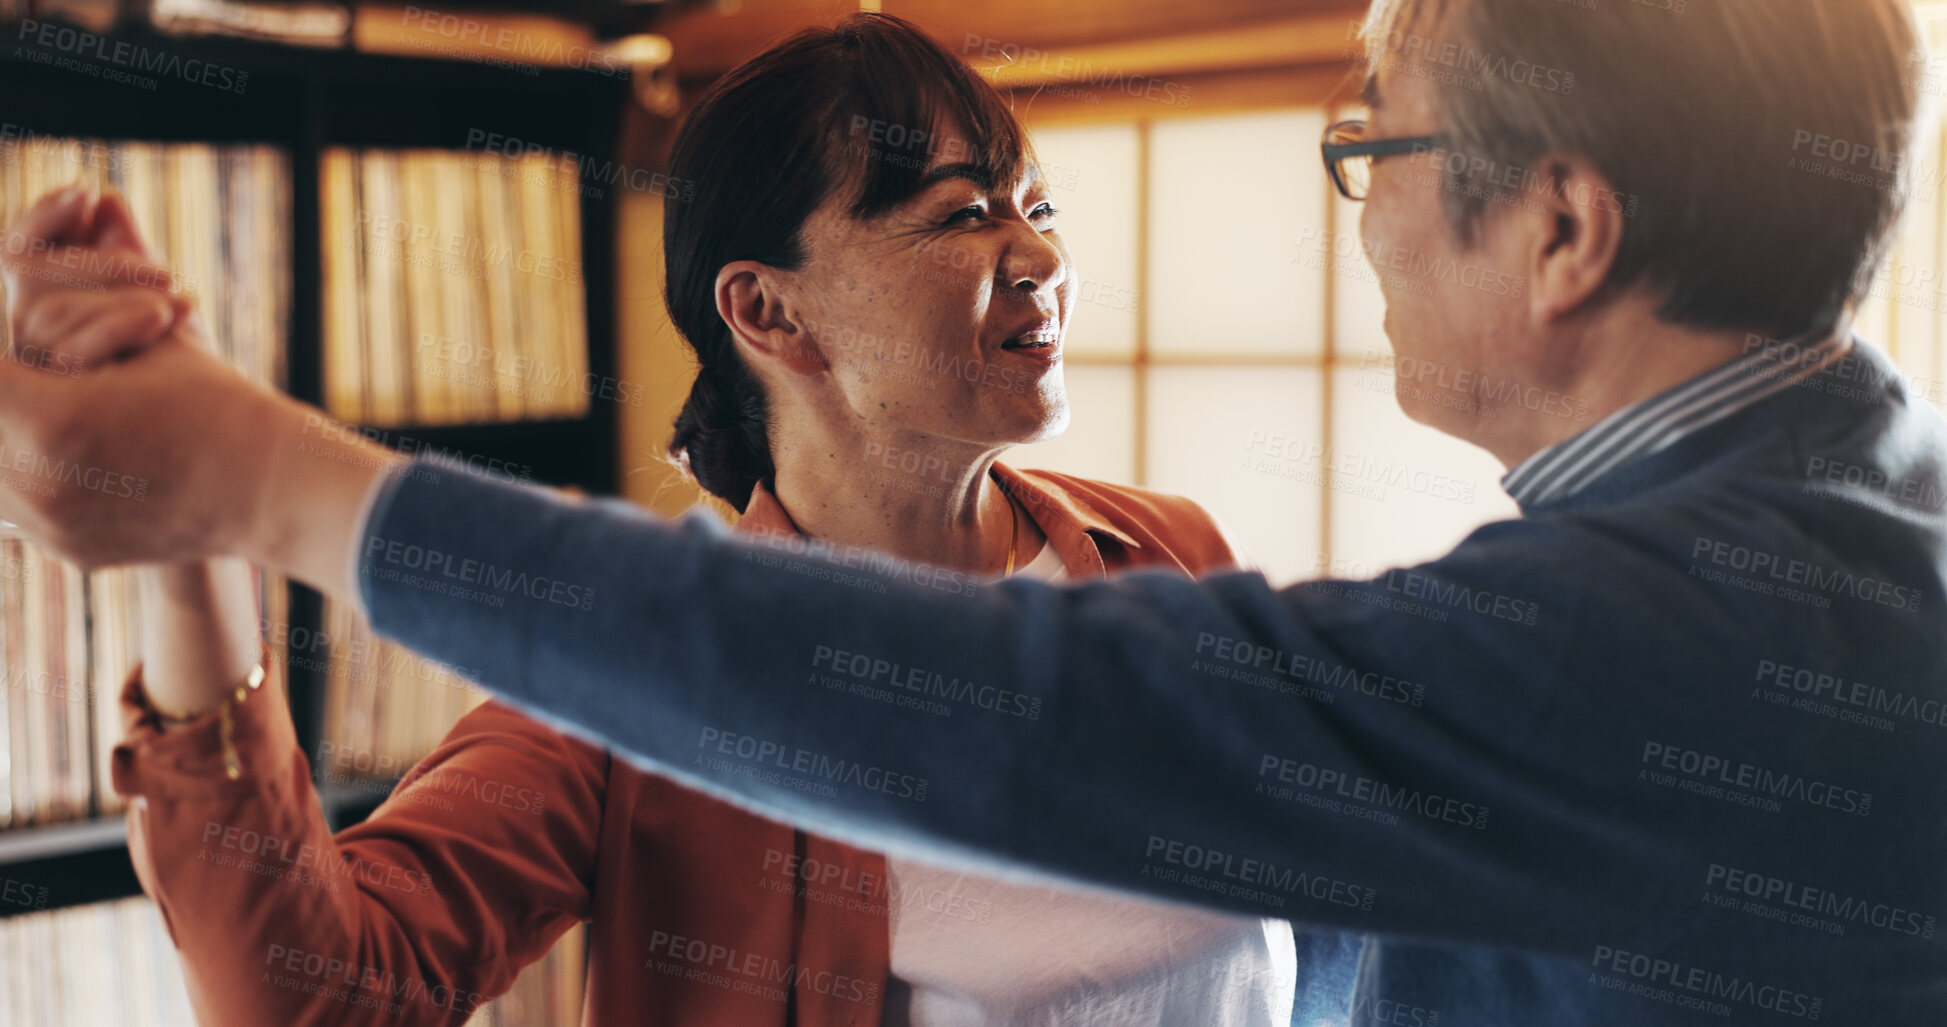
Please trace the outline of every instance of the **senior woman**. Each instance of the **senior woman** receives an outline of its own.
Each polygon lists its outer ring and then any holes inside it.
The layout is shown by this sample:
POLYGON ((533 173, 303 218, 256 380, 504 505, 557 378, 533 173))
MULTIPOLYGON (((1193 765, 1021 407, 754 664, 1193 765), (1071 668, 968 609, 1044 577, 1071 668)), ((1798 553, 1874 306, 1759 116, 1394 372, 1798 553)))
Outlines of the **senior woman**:
MULTIPOLYGON (((197 1012, 209 1024, 459 1023, 579 921, 593 922, 584 1024, 1286 1024, 1298 973, 1291 929, 1284 921, 1221 915, 1118 896, 982 878, 882 856, 784 826, 648 774, 494 702, 466 716, 367 822, 333 835, 322 818, 278 688, 234 706, 222 702, 258 657, 249 567, 220 562, 142 572, 153 603, 145 663, 123 692, 130 734, 115 752, 115 784, 133 799, 130 848, 179 948, 197 1012)), ((1188 500, 997 463, 1006 448, 1055 436, 1068 422, 1060 355, 1075 282, 1024 133, 999 95, 951 53, 897 18, 862 15, 793 36, 730 74, 691 114, 678 137, 671 173, 701 187, 666 213, 667 302, 700 367, 671 452, 783 560, 804 545, 887 551, 926 566, 936 587, 971 591, 995 575, 1096 576, 1139 565, 1197 574, 1235 561, 1213 519, 1188 500)), ((831 703, 923 703, 948 718, 1037 717, 1037 707, 999 682, 967 682, 824 647, 805 654, 806 688, 831 688, 831 703)), ((888 791, 928 785, 883 774, 888 791)))

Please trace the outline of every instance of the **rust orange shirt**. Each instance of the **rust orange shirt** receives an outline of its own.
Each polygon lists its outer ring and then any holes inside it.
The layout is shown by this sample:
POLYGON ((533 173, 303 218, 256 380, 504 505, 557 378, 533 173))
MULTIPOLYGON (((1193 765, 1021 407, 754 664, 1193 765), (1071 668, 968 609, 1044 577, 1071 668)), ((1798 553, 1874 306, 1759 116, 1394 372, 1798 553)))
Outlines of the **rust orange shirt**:
MULTIPOLYGON (((638 770, 600 749, 491 701, 464 717, 367 821, 334 835, 323 818, 278 680, 237 708, 233 740, 245 770, 236 782, 226 778, 215 716, 163 734, 143 696, 138 669, 122 693, 126 737, 113 754, 113 785, 129 797, 130 855, 181 954, 191 1000, 203 1022, 214 1025, 457 1024, 494 996, 577 922, 591 922, 584 1025, 782 1025, 876 1027, 888 976, 890 887, 883 856, 793 829, 638 770)), ((995 473, 1077 577, 1141 566, 1200 573, 1233 563, 1236 555, 1210 516, 1189 500, 1047 472, 996 468, 995 473)), ((776 498, 760 486, 738 530, 787 535, 798 531, 776 498)))

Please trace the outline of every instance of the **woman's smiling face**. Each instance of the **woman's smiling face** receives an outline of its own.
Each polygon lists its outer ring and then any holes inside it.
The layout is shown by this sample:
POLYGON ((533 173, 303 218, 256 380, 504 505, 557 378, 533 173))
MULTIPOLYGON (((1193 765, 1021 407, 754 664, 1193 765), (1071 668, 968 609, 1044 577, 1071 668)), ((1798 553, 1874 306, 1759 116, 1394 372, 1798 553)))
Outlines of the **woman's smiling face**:
POLYGON ((1013 181, 1003 181, 970 149, 948 136, 942 145, 911 155, 863 143, 847 150, 868 160, 903 159, 927 162, 915 190, 882 212, 856 215, 857 184, 840 184, 805 222, 801 235, 806 261, 790 277, 804 339, 822 353, 841 410, 884 429, 984 447, 1037 441, 1058 435, 1069 421, 1062 367, 1062 342, 1074 300, 1074 277, 1045 182, 1031 161, 1022 161, 1013 181))
POLYGON ((782 476, 778 460, 847 461, 888 447, 925 450, 923 460, 971 472, 1009 445, 1051 438, 1068 424, 1061 347, 1078 289, 1047 192, 1012 104, 960 57, 906 23, 883 15, 857 15, 828 30, 806 29, 730 73, 691 111, 675 141, 670 174, 698 189, 664 208, 665 293, 672 320, 698 357, 699 373, 671 444, 708 489, 740 508, 757 483, 782 476))

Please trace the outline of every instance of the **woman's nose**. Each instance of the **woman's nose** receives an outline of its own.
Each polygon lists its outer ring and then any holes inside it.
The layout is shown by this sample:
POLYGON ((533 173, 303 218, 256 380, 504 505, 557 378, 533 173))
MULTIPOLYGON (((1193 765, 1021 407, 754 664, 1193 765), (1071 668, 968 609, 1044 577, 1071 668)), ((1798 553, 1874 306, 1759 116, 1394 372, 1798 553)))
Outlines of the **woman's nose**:
POLYGON ((1019 227, 1003 259, 1001 281, 1013 290, 1036 292, 1052 288, 1060 283, 1068 273, 1067 260, 1060 248, 1050 237, 1024 221, 1019 227))

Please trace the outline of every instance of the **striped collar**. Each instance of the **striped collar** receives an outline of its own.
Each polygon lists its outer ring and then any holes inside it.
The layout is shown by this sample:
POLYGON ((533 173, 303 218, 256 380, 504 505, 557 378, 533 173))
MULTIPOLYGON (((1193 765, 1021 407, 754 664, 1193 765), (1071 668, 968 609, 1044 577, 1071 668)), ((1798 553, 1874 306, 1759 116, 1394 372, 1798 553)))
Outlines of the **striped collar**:
POLYGON ((1647 399, 1621 409, 1590 428, 1536 452, 1506 474, 1500 482, 1510 497, 1524 508, 1568 497, 1628 461, 1660 451, 1683 437, 1815 375, 1842 356, 1850 339, 1849 333, 1837 333, 1815 344, 1752 338, 1744 356, 1647 399))

